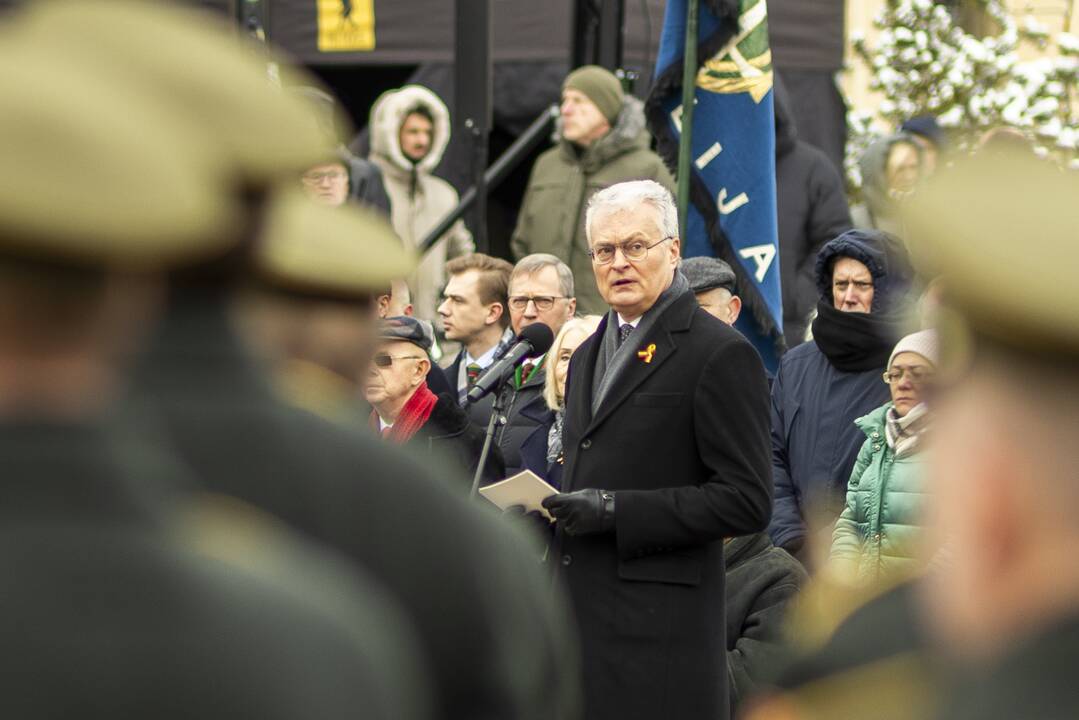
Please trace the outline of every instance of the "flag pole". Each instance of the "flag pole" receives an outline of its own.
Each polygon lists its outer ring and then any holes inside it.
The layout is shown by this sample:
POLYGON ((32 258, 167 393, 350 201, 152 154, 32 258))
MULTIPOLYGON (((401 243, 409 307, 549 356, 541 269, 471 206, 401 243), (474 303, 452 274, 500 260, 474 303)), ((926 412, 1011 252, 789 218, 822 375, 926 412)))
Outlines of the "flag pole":
POLYGON ((693 112, 694 111, 697 67, 697 46, 699 6, 699 0, 687 0, 687 10, 682 89, 682 108, 677 175, 677 200, 679 212, 679 226, 684 248, 690 199, 689 194, 693 112))

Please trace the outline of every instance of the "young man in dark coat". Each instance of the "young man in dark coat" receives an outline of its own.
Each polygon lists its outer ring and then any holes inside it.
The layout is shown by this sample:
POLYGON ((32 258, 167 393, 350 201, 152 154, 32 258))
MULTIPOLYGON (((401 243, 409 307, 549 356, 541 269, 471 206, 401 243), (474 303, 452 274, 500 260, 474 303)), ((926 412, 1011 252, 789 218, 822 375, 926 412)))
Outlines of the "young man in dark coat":
POLYGON ((597 284, 611 308, 597 330, 571 357, 563 441, 565 456, 563 492, 543 501, 557 520, 555 559, 576 611, 583 649, 586 716, 591 720, 677 719, 714 720, 728 717, 729 709, 725 667, 723 539, 760 531, 766 526, 771 503, 768 464, 767 384, 761 358, 741 334, 701 309, 678 268, 680 245, 675 204, 669 192, 656 182, 646 180, 618 184, 597 193, 589 204, 586 225, 597 284))
POLYGON ((888 387, 881 377, 892 349, 903 332, 900 309, 909 286, 910 272, 904 249, 895 238, 879 231, 850 230, 827 244, 818 255, 816 266, 819 300, 813 325, 814 339, 784 354, 772 387, 772 468, 775 492, 775 505, 769 531, 774 543, 805 560, 803 549, 812 529, 826 531, 830 546, 831 528, 844 506, 848 480, 864 436, 853 422, 890 399, 888 387))
POLYGON ((794 598, 808 579, 803 566, 787 552, 774 546, 766 532, 727 540, 724 549, 726 568, 726 608, 727 664, 732 717, 736 714, 739 705, 755 693, 760 686, 775 680, 787 653, 783 643, 783 627, 789 602, 794 598))
MULTIPOLYGON (((453 463, 461 479, 474 477, 484 444, 485 433, 470 423, 467 414, 458 405, 454 396, 447 393, 436 395, 428 386, 426 379, 431 361, 429 355, 434 336, 429 326, 413 317, 390 317, 381 323, 378 335, 378 344, 364 388, 366 398, 373 408, 370 419, 371 429, 389 442, 415 450, 432 465, 443 459, 453 463)), ((480 480, 483 484, 500 480, 505 476, 503 460, 494 444, 480 480)))
POLYGON ((788 348, 792 348, 804 342, 810 316, 816 304, 815 261, 819 250, 829 241, 852 227, 843 179, 831 161, 822 151, 798 138, 797 129, 788 94, 777 74, 774 85, 776 148, 776 181, 784 332, 788 348))

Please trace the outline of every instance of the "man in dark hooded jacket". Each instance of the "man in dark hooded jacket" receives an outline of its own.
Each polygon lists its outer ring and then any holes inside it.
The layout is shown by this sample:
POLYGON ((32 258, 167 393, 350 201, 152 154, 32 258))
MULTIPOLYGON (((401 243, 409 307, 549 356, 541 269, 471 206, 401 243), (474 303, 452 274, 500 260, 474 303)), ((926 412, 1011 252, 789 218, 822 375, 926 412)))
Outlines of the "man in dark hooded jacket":
POLYGON ((789 349, 804 341, 809 318, 816 301, 814 263, 818 252, 824 244, 852 227, 842 178, 829 159, 822 151, 799 138, 787 91, 777 74, 775 81, 776 175, 784 333, 789 349))
POLYGON ((826 244, 817 257, 816 272, 819 301, 813 327, 814 340, 798 347, 783 356, 772 389, 772 460, 775 495, 773 515, 769 532, 775 544, 800 557, 810 527, 830 525, 842 509, 847 482, 864 437, 853 421, 888 400, 888 386, 880 379, 892 348, 902 333, 898 310, 909 284, 910 272, 905 251, 897 238, 878 231, 851 230, 826 244))

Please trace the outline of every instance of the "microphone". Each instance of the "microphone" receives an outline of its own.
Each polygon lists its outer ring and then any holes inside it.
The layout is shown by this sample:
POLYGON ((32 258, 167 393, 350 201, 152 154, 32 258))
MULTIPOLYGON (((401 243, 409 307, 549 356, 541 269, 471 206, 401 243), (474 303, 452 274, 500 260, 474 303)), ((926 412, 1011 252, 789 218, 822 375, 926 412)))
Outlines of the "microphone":
POLYGON ((466 398, 468 403, 475 403, 497 388, 520 361, 526 357, 532 357, 546 353, 554 342, 553 331, 544 323, 534 323, 523 328, 514 344, 505 355, 482 374, 468 392, 466 398))

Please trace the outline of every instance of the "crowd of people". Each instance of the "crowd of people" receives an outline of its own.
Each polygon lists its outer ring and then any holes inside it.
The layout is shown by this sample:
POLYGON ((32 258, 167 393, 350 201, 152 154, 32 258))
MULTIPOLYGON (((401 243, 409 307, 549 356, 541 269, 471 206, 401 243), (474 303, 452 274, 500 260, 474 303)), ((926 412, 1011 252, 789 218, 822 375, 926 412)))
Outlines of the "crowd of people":
POLYGON ((0 120, 0 442, 5 669, 1 705, 14 717, 89 716, 575 720, 774 718, 1065 718, 1079 710, 1069 671, 1079 649, 1079 526, 1074 521, 1079 335, 1070 276, 1077 182, 1008 138, 988 137, 971 157, 952 155, 932 118, 915 118, 865 154, 863 201, 849 209, 840 176, 825 155, 799 139, 776 81, 776 167, 786 350, 773 374, 735 326, 743 310, 734 269, 716 257, 684 258, 672 177, 650 145, 641 106, 608 70, 588 65, 566 76, 556 141, 534 165, 507 260, 479 253, 460 221, 421 255, 419 247, 459 202, 455 189, 435 174, 449 139, 450 112, 430 89, 412 85, 385 93, 371 110, 371 156, 358 158, 343 146, 336 100, 312 78, 274 57, 275 83, 266 59, 193 10, 136 0, 57 1, 14 12, 0 23, 0 89, 10 101, 0 120), (551 486, 540 507, 497 508, 471 491, 528 470, 551 486), (542 324, 554 342, 527 349, 482 399, 474 391, 542 324))

